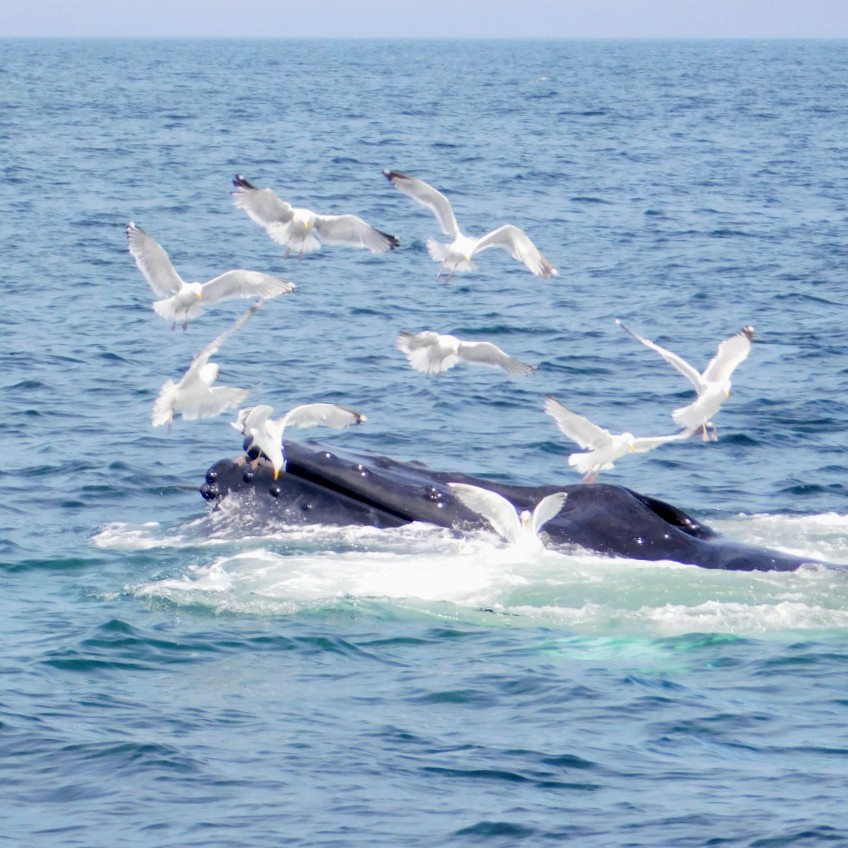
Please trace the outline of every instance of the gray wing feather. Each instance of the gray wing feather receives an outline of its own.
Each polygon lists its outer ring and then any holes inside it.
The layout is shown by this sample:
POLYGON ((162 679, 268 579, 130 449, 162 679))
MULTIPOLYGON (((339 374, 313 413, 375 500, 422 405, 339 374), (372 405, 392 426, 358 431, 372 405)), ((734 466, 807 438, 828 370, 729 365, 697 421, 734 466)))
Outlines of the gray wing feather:
POLYGON ((174 294, 182 287, 183 281, 174 268, 165 250, 149 235, 134 223, 130 222, 125 229, 128 241, 128 248, 139 269, 157 295, 161 297, 166 297, 174 294))
POLYGON ((570 411, 553 396, 547 396, 545 404, 545 411, 554 418, 561 432, 584 449, 594 449, 607 443, 611 440, 611 434, 606 430, 594 424, 586 418, 570 411))
POLYGON ((449 236, 456 237, 460 231, 449 200, 442 193, 423 181, 396 171, 383 170, 383 172, 387 179, 400 191, 430 210, 435 216, 444 234, 449 236))

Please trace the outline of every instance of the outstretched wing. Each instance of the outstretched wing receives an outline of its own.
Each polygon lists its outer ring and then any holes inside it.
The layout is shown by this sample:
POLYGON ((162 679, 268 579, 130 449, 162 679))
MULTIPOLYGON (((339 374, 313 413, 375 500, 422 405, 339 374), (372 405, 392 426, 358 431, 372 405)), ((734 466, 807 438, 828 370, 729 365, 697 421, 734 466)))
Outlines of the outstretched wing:
POLYGON ((665 436, 655 437, 638 437, 634 438, 630 451, 638 453, 648 452, 670 442, 682 440, 690 438, 693 432, 685 430, 679 433, 665 436))
POLYGON ((148 282, 155 293, 160 297, 167 297, 177 292, 183 286, 183 281, 174 268, 165 250, 146 232, 131 221, 126 228, 126 233, 128 241, 128 248, 139 269, 148 282))
POLYGON ((194 358, 181 381, 183 381, 195 373, 206 364, 211 356, 218 351, 224 341, 237 331, 258 312, 264 301, 260 298, 251 306, 234 322, 211 342, 204 347, 194 358))
POLYGON ((479 239, 475 249, 475 253, 494 247, 506 249, 513 257, 521 262, 536 276, 542 278, 547 278, 558 276, 558 272, 552 265, 541 253, 524 231, 513 225, 507 224, 494 230, 479 239))
POLYGON ((710 382, 723 382, 729 378, 737 366, 747 358, 752 348, 752 343, 754 336, 754 331, 752 327, 748 326, 732 337, 719 344, 716 354, 708 365, 704 373, 704 379, 710 382))
POLYGON ((235 269, 224 273, 204 284, 202 288, 202 300, 208 303, 213 303, 224 300, 237 298, 256 297, 267 299, 290 293, 295 288, 294 284, 286 280, 264 273, 239 269, 235 269))
POLYGON ((433 331, 423 331, 415 335, 403 329, 398 336, 396 342, 397 349, 406 354, 411 366, 416 370, 428 376, 437 375, 453 367, 460 361, 456 352, 460 341, 449 335, 441 335, 433 331))
POLYGON ((262 404, 239 410, 236 421, 230 425, 247 436, 249 429, 261 427, 269 418, 273 412, 273 408, 270 405, 262 404))
POLYGON ((267 229, 288 223, 292 219, 293 214, 291 205, 279 198, 271 188, 258 188, 241 175, 236 175, 232 182, 235 187, 233 194, 233 202, 236 207, 244 210, 253 221, 267 229))
POLYGON ((249 395, 253 389, 248 389, 220 386, 216 386, 187 400, 181 411, 182 419, 189 420, 212 418, 227 410, 235 407, 242 403, 249 395))
POLYGON ((555 517, 561 510, 567 498, 567 493, 563 492, 557 492, 544 497, 537 505, 533 511, 532 516, 532 528, 536 536, 544 525, 555 517))
POLYGON ((283 416, 282 423, 284 428, 288 426, 308 427, 320 425, 341 429, 366 420, 366 416, 356 411, 329 403, 310 403, 293 408, 283 416))
POLYGON ((321 240, 329 244, 349 245, 368 249, 373 253, 383 253, 398 246, 399 241, 396 237, 373 228, 362 219, 352 214, 334 216, 324 215, 316 216, 314 227, 321 240))
POLYGON ((435 215, 443 233, 455 238, 460 232, 449 200, 437 190, 423 181, 400 172, 383 169, 383 174, 397 189, 409 196, 428 209, 435 215))
POLYGON ((460 341, 458 345, 458 356, 469 363, 501 368, 512 376, 525 376, 536 370, 536 366, 528 364, 509 356, 500 348, 491 342, 474 342, 460 341))
POLYGON ((545 410, 555 421, 561 432, 584 449, 596 449, 610 442, 612 437, 608 431, 591 422, 586 418, 570 411, 553 396, 547 396, 545 404, 545 410))
POLYGON ((650 340, 643 337, 631 330, 618 319, 615 319, 616 323, 627 333, 647 347, 655 351, 674 367, 690 381, 699 393, 704 389, 704 379, 696 369, 683 359, 677 355, 650 340))
POLYGON ((500 536, 511 542, 515 542, 519 536, 521 524, 515 508, 509 501, 499 494, 477 486, 460 483, 448 483, 451 489, 459 501, 470 510, 478 514, 486 520, 500 536))

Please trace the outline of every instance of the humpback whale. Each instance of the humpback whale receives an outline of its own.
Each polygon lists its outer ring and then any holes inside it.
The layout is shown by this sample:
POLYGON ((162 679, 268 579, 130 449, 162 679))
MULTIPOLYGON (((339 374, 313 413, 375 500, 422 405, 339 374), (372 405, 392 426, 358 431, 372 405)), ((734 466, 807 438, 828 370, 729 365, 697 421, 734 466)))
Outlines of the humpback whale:
POLYGON ((489 481, 460 474, 435 471, 418 462, 403 462, 373 453, 341 453, 314 442, 285 441, 286 471, 275 480, 272 465, 263 458, 255 467, 243 455, 235 459, 221 459, 208 470, 199 491, 204 499, 215 504, 234 498, 244 502, 251 520, 261 522, 269 520, 298 524, 364 525, 391 529, 417 520, 460 531, 488 528, 485 520, 462 504, 450 488, 450 482, 466 483, 499 493, 521 510, 533 510, 543 497, 563 490, 568 496, 560 513, 543 527, 550 547, 587 550, 605 556, 654 561, 667 560, 706 568, 745 571, 792 571, 807 563, 839 567, 775 550, 734 542, 672 505, 618 485, 598 483, 557 486, 521 486, 489 481))

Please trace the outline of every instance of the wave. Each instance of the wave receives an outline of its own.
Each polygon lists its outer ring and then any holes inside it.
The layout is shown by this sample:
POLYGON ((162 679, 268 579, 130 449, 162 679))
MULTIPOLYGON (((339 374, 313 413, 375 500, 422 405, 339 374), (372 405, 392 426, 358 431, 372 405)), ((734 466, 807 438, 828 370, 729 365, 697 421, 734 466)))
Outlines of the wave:
MULTIPOLYGON (((130 551, 164 548, 175 552, 166 569, 124 588, 136 598, 229 614, 265 616, 352 613, 366 617, 405 616, 456 620, 487 626, 540 626, 581 633, 663 637, 695 633, 716 633, 745 636, 805 631, 842 631, 848 628, 848 579, 845 572, 811 565, 791 573, 718 571, 674 563, 605 558, 582 550, 554 551, 533 555, 508 547, 486 532, 463 537, 444 529, 416 523, 384 531, 369 527, 281 526, 245 532, 240 514, 212 514, 177 526, 110 524, 92 539, 97 547, 130 551)), ((848 516, 833 513, 813 516, 740 516, 719 522, 721 531, 741 541, 778 548, 813 559, 848 560, 848 516)))

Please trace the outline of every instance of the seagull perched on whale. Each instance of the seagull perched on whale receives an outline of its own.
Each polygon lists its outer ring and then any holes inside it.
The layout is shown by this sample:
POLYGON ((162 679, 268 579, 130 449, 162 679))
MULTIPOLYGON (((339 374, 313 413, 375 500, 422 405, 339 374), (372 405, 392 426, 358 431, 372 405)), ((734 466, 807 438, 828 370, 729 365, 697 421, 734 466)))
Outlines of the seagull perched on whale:
POLYGON ((209 361, 210 357, 219 350, 224 341, 254 316, 264 302, 260 299, 228 328, 197 354, 179 382, 168 380, 164 383, 154 403, 151 420, 154 428, 166 424, 171 428, 175 412, 180 412, 183 420, 193 420, 214 417, 226 410, 237 406, 243 402, 250 393, 251 389, 212 386, 219 374, 219 366, 209 361))
POLYGON ((558 272, 540 252, 524 231, 513 225, 504 225, 479 238, 469 237, 462 233, 457 222, 449 200, 440 192, 425 182, 397 171, 383 169, 383 174, 396 188, 430 210, 435 216, 444 234, 453 238, 450 244, 431 239, 426 240, 428 251, 433 261, 442 262, 436 278, 445 272, 449 280, 454 272, 471 270, 473 255, 493 247, 505 249, 538 277, 547 278, 558 276, 558 272))
POLYGON ((260 405, 240 410, 236 421, 230 424, 252 441, 252 447, 256 448, 271 461, 274 471, 274 479, 278 478, 280 471, 285 471, 285 462, 282 445, 283 432, 287 426, 309 427, 319 425, 340 429, 366 420, 366 416, 356 411, 329 403, 311 403, 297 406, 278 419, 270 419, 274 409, 268 405, 260 405))
POLYGON ((532 511, 524 510, 519 513, 511 502, 498 493, 473 485, 452 482, 448 484, 459 501, 465 506, 485 519, 500 536, 510 543, 532 550, 539 550, 543 548, 539 535, 543 525, 553 519, 560 511, 567 498, 567 492, 557 492, 543 497, 532 511))
POLYGON ((752 348, 754 329, 749 326, 719 344, 716 353, 702 374, 681 357, 632 331, 616 318, 616 323, 629 334, 644 345, 658 353, 688 379, 693 385, 697 394, 696 400, 687 406, 676 409, 671 413, 675 423, 684 428, 691 434, 700 430, 704 441, 717 440, 717 431, 711 419, 731 393, 731 376, 736 367, 747 358, 752 348))
POLYGON ((598 472, 612 469, 615 461, 629 452, 644 453, 670 442, 688 438, 692 434, 686 431, 676 434, 657 437, 636 437, 628 432, 615 435, 593 423, 586 418, 570 411, 553 396, 547 396, 545 406, 545 410, 555 421, 562 433, 587 451, 570 454, 568 464, 584 475, 582 482, 595 482, 598 472))
POLYGON ((244 210, 253 221, 263 227, 274 241, 286 247, 285 257, 294 251, 300 255, 318 250, 322 243, 366 248, 373 253, 383 253, 398 246, 399 240, 394 236, 376 229, 355 215, 321 215, 309 209, 296 207, 283 200, 271 188, 258 188, 241 175, 236 175, 233 181, 235 188, 233 199, 235 206, 244 210))
POLYGON ((474 364, 500 368, 512 376, 524 376, 536 370, 536 366, 527 364, 509 356, 502 349, 490 342, 475 342, 463 341, 452 335, 437 333, 433 331, 423 331, 415 335, 403 329, 397 338, 396 345, 399 350, 406 354, 411 365, 417 370, 429 376, 440 374, 462 361, 474 364))
POLYGON ((131 221, 126 228, 129 251, 141 272, 160 299, 153 303, 153 309, 161 317, 172 322, 172 330, 180 320, 185 331, 188 321, 201 313, 204 305, 235 298, 258 297, 266 299, 289 293, 296 288, 292 282, 264 273, 240 269, 228 271, 204 283, 184 281, 175 270, 165 250, 146 232, 131 221))

